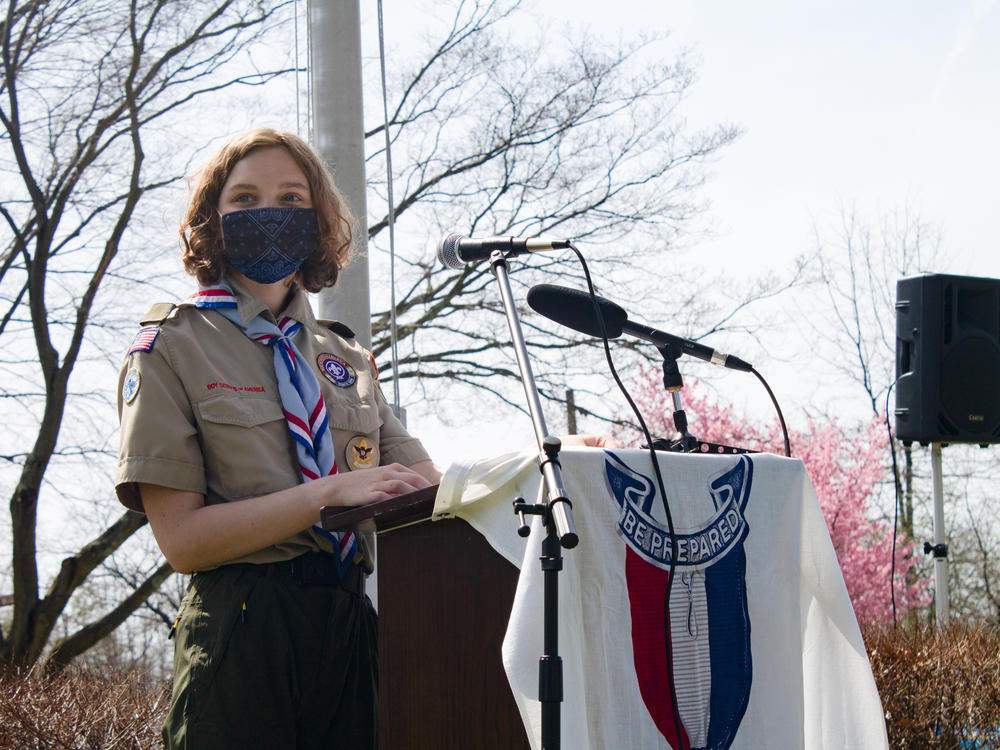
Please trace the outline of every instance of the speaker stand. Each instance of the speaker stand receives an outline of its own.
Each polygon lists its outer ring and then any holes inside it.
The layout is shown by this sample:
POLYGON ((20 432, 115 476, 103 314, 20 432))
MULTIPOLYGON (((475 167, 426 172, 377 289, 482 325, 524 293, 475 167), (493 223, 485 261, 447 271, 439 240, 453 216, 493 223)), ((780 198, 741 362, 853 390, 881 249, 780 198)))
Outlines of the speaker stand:
POLYGON ((939 629, 944 629, 948 625, 950 614, 948 575, 948 549, 944 527, 942 453, 942 444, 936 442, 931 445, 931 461, 933 488, 934 516, 934 546, 925 542, 924 549, 925 553, 934 553, 935 600, 936 622, 939 629))

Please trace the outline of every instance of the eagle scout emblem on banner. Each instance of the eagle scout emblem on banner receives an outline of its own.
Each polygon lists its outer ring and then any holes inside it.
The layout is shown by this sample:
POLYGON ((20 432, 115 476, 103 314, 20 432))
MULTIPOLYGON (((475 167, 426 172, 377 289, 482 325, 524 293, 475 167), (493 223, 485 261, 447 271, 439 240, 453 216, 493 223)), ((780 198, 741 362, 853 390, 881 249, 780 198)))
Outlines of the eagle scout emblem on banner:
POLYGON ((318 356, 317 363, 320 370, 329 380, 339 387, 348 387, 354 384, 356 380, 356 374, 353 368, 346 362, 342 359, 330 353, 323 353, 318 356))
POLYGON ((752 668, 744 543, 750 531, 744 514, 751 490, 753 463, 742 455, 731 468, 708 482, 703 497, 671 499, 677 503, 691 503, 706 510, 697 528, 675 528, 676 547, 672 546, 662 505, 653 480, 629 466, 612 452, 606 452, 605 473, 615 501, 620 508, 618 531, 626 543, 625 568, 631 614, 633 657, 640 694, 652 719, 673 750, 726 750, 731 747, 747 707, 752 679, 752 668), (668 623, 665 605, 672 551, 676 549, 676 560, 670 594, 668 623), (667 659, 672 651, 673 688, 667 659), (674 703, 682 726, 675 725, 674 703))

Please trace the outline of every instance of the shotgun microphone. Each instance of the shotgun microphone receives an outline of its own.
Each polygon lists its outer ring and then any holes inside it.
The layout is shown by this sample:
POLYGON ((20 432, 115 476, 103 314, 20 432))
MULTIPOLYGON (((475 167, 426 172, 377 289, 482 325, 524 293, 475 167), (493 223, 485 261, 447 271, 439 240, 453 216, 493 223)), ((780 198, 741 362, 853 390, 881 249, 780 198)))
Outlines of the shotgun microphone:
POLYGON ((650 342, 658 346, 674 345, 683 353, 728 368, 748 372, 752 371, 752 365, 732 355, 724 354, 702 344, 643 325, 629 321, 626 311, 618 305, 599 296, 592 298, 588 293, 573 289, 547 284, 541 284, 530 288, 527 297, 528 305, 538 313, 558 323, 590 336, 600 337, 601 333, 594 307, 594 299, 603 317, 608 338, 618 338, 624 333, 650 342))

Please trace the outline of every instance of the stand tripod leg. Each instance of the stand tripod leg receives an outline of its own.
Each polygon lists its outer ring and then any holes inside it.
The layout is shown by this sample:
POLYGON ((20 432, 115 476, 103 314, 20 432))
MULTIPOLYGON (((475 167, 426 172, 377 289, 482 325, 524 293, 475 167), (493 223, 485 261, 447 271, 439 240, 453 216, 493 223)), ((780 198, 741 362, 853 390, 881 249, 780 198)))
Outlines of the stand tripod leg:
POLYGON ((563 696, 562 660, 558 653, 558 575, 563 566, 561 546, 552 520, 546 522, 547 534, 542 543, 542 562, 544 593, 544 648, 539 663, 539 696, 542 720, 541 750, 558 750, 561 742, 561 704, 563 696))

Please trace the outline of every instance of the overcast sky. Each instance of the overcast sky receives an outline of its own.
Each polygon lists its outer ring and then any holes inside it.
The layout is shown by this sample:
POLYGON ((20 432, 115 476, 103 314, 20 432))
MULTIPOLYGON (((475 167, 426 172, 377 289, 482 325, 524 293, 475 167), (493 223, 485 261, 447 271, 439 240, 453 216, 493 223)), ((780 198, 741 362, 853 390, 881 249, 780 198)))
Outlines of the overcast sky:
POLYGON ((915 0, 816 2, 778 0, 752 4, 737 0, 669 0, 659 3, 629 0, 606 3, 545 0, 538 7, 555 18, 575 18, 605 32, 618 26, 626 33, 669 30, 675 43, 694 48, 698 78, 684 111, 693 123, 732 122, 744 128, 744 135, 721 156, 706 191, 718 232, 702 248, 728 258, 790 258, 809 248, 813 225, 824 226, 847 204, 874 215, 908 205, 942 230, 944 248, 953 254, 952 266, 932 270, 1000 277, 996 215, 1000 151, 995 144, 1000 130, 1000 15, 995 0, 944 3, 915 0))

